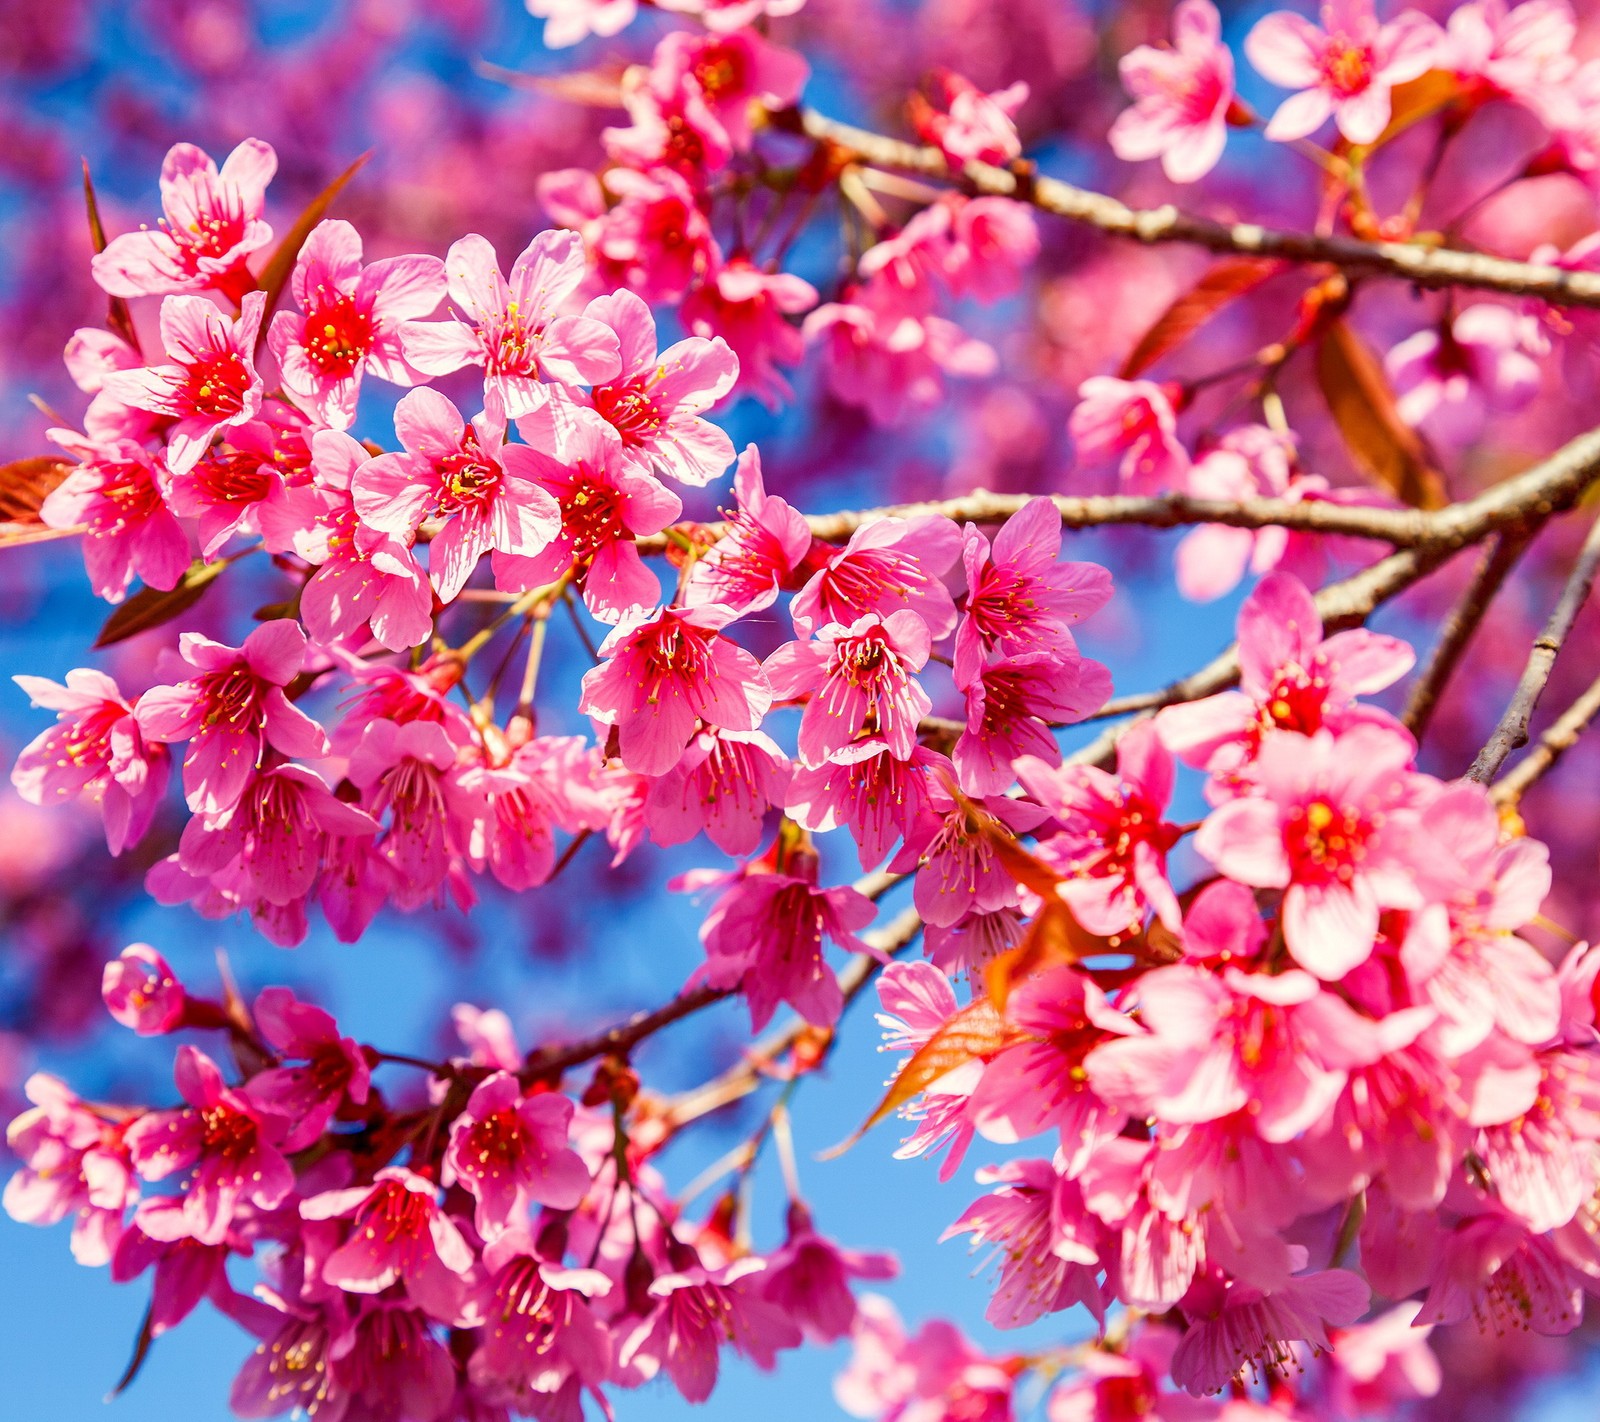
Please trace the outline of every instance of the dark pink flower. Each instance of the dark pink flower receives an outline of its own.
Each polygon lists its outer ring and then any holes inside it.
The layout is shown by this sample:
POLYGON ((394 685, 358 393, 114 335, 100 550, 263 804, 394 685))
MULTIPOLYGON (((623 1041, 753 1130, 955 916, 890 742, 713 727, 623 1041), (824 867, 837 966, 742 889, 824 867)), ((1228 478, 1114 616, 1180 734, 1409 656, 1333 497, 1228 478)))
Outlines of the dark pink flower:
POLYGON ((892 1255, 845 1249, 817 1234, 806 1205, 794 1200, 788 1210, 788 1236, 784 1245, 767 1257, 767 1270, 762 1277, 762 1295, 800 1325, 809 1337, 819 1342, 832 1342, 850 1333, 858 1309, 848 1283, 852 1278, 883 1280, 895 1277, 899 1270, 892 1255))
POLYGON ((300 1061, 305 1065, 271 1067, 253 1076, 246 1089, 252 1100, 292 1123, 283 1147, 289 1151, 303 1150, 315 1141, 344 1104, 365 1105, 370 1094, 370 1067, 364 1050, 354 1039, 340 1035, 335 1019, 323 1009, 299 1000, 288 987, 267 987, 258 994, 253 1007, 253 1018, 263 1038, 285 1058, 300 1061))
POLYGON ((247 1094, 228 1088, 215 1064, 195 1047, 183 1045, 176 1056, 175 1079, 186 1108, 148 1114, 129 1127, 125 1136, 134 1167, 145 1180, 158 1181, 193 1166, 186 1184, 179 1222, 184 1233, 204 1244, 222 1244, 235 1215, 247 1205, 272 1211, 293 1191, 295 1174, 279 1148, 289 1123, 257 1105, 247 1094))
POLYGON ((141 841, 164 797, 171 761, 163 745, 146 743, 135 714, 112 679, 101 672, 82 668, 67 672, 65 686, 38 677, 20 676, 13 678, 35 705, 58 711, 57 724, 41 733, 21 751, 11 773, 11 780, 21 797, 31 805, 80 798, 99 803, 109 850, 115 855, 141 841))
POLYGON ((847 627, 871 613, 885 618, 900 609, 915 612, 924 622, 932 639, 938 641, 955 629, 957 614, 943 576, 962 554, 962 535, 957 525, 939 514, 905 519, 882 516, 855 529, 845 547, 832 554, 790 602, 790 615, 801 636, 814 636, 818 628, 831 622, 847 627))
POLYGON ((316 224, 302 246, 291 279, 291 289, 300 312, 279 311, 271 323, 268 345, 278 362, 286 391, 324 424, 342 431, 354 422, 363 372, 400 385, 415 385, 422 377, 404 358, 401 341, 401 323, 431 315, 445 294, 444 266, 436 257, 415 255, 388 258, 362 266, 362 238, 348 222, 332 218, 316 224))
POLYGON ((1142 45, 1120 59, 1119 69, 1124 85, 1136 102, 1119 116, 1106 137, 1118 157, 1131 162, 1160 157, 1167 178, 1178 183, 1196 182, 1213 168, 1221 156, 1226 138, 1227 115, 1234 96, 1234 67, 1231 53, 1221 39, 1220 17, 1212 0, 1180 0, 1172 15, 1173 49, 1142 45))
POLYGON ((1189 455, 1176 435, 1176 416, 1165 388, 1148 380, 1127 381, 1099 375, 1084 381, 1078 389, 1079 401, 1070 418, 1069 427, 1080 462, 1091 464, 1118 462, 1119 477, 1133 492, 1152 493, 1183 487, 1190 467, 1189 455))
POLYGON ((949 927, 973 912, 986 913, 1012 906, 1018 901, 1019 886, 994 849, 996 842, 1036 828, 1048 815, 1040 806, 998 795, 977 802, 952 794, 953 785, 941 775, 933 777, 926 808, 907 831, 904 845, 890 867, 903 872, 917 866, 913 900, 924 922, 935 927, 949 927))
POLYGON ((1497 1210, 1462 1219, 1445 1236, 1436 1256, 1426 1296, 1414 1322, 1419 1327, 1458 1323, 1470 1318, 1485 1318, 1494 1326, 1532 1332, 1545 1337, 1558 1337, 1574 1331, 1582 1320, 1585 1276, 1563 1258, 1555 1241, 1530 1232, 1525 1225, 1497 1210))
POLYGON ((644 812, 652 837, 660 845, 683 843, 703 829, 712 843, 731 856, 750 855, 759 844, 767 809, 782 802, 789 783, 790 765, 775 742, 761 732, 705 731, 695 735, 676 766, 652 782, 644 812))
POLYGON ((694 190, 676 171, 661 167, 646 173, 619 167, 605 174, 605 186, 618 200, 601 221, 593 241, 593 254, 607 279, 628 287, 648 302, 657 305, 676 303, 694 283, 715 271, 721 259, 706 215, 701 209, 694 190))
POLYGON ((813 544, 806 518, 785 500, 765 491, 759 452, 752 443, 739 456, 734 483, 736 508, 724 511, 726 521, 724 534, 692 565, 684 597, 690 605, 721 603, 742 613, 763 609, 775 601, 783 587, 790 586, 813 544))
POLYGON ((259 533, 261 508, 284 489, 282 477, 267 458, 249 449, 219 447, 206 453, 191 469, 170 479, 166 502, 176 515, 197 519, 201 556, 209 560, 234 536, 259 533))
POLYGON ((293 619, 279 619, 258 626, 237 649, 189 632, 179 638, 180 653, 196 675, 176 685, 152 688, 141 696, 133 714, 143 736, 160 743, 190 742, 182 770, 189 808, 214 815, 234 807, 270 746, 286 756, 314 758, 328 753, 328 741, 320 725, 290 703, 283 690, 301 671, 307 646, 304 632, 293 619))
POLYGON ((899 759, 881 742, 864 742, 850 752, 815 767, 794 766, 784 807, 802 826, 818 834, 844 825, 855 840, 863 870, 874 868, 923 815, 930 803, 930 771, 950 772, 950 763, 943 757, 918 745, 909 759, 899 759))
POLYGON ((921 139, 940 147, 951 167, 958 169, 970 162, 1004 165, 1021 155, 1021 144, 1013 117, 1029 95, 1029 85, 1020 81, 1001 91, 987 94, 969 80, 949 70, 940 70, 933 76, 945 108, 942 112, 923 101, 912 113, 921 139))
POLYGON ((778 367, 799 365, 804 357, 804 339, 798 326, 785 318, 811 310, 819 301, 816 289, 794 273, 766 273, 746 257, 735 254, 685 295, 678 317, 693 334, 704 338, 721 337, 732 349, 738 360, 737 390, 750 394, 774 410, 794 393, 778 367))
POLYGON ((475 1226, 483 1240, 491 1242, 524 1219, 534 1204, 565 1210, 575 1208, 589 1189, 591 1171, 568 1143, 574 1108, 569 1098, 551 1091, 526 1096, 513 1074, 500 1070, 476 1085, 462 1115, 452 1124, 441 1177, 446 1186, 458 1183, 476 1199, 475 1226))
POLYGON ((220 170, 206 153, 186 142, 171 147, 163 161, 160 183, 164 216, 157 231, 146 228, 114 238, 93 260, 90 267, 97 283, 112 296, 130 298, 150 294, 220 290, 235 300, 256 284, 244 262, 272 239, 272 228, 262 219, 265 191, 275 172, 278 158, 269 144, 250 137, 233 150, 220 170))
POLYGON ((983 302, 996 302, 1010 295, 1019 287, 1026 272, 1038 256, 1040 246, 1037 225, 1031 208, 1020 202, 996 195, 967 199, 950 198, 952 210, 949 240, 943 256, 942 273, 956 297, 971 296, 983 302))
POLYGON ((206 1245, 186 1233, 181 1199, 169 1195, 144 1199, 127 1229, 122 1233, 110 1262, 110 1278, 117 1283, 131 1282, 147 1269, 153 1270, 150 1309, 150 1336, 157 1337, 181 1323, 204 1300, 209 1299, 227 1313, 237 1298, 227 1277, 226 1262, 234 1253, 249 1254, 250 1245, 232 1232, 223 1242, 206 1245))
POLYGON ((124 949, 117 959, 107 963, 102 976, 102 998, 112 1019, 142 1036, 162 1035, 175 1029, 183 1018, 186 999, 184 989, 161 954, 147 944, 135 943, 124 949))
POLYGON ((738 153, 753 146, 752 107, 757 105, 774 111, 786 108, 797 102, 810 68, 798 53, 767 42, 754 28, 702 35, 682 31, 665 36, 656 47, 649 70, 650 89, 660 98, 682 95, 689 101, 685 106, 694 126, 738 153))
POLYGON ((1053 652, 1034 652, 987 662, 964 689, 967 721, 952 754, 964 791, 978 796, 1002 794, 1015 780, 1014 763, 1024 755, 1050 765, 1058 765, 1062 756, 1050 727, 1080 720, 1103 707, 1112 689, 1110 673, 1102 663, 1074 654, 1063 657, 1053 652))
POLYGON ((265 307, 265 292, 251 291, 244 294, 239 319, 231 321, 211 302, 198 296, 170 296, 163 299, 160 316, 161 340, 169 364, 111 373, 105 377, 104 391, 127 404, 173 420, 167 432, 167 463, 174 475, 185 474, 198 462, 218 432, 253 420, 261 408, 263 383, 254 363, 254 350, 265 307))

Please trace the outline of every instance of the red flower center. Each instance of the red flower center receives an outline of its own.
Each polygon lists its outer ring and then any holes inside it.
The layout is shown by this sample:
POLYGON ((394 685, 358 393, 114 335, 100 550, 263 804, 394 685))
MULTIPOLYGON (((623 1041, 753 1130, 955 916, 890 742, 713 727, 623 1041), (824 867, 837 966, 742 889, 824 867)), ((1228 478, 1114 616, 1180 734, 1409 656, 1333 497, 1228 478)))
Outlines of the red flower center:
POLYGON ((499 464, 481 451, 476 431, 469 426, 463 434, 461 451, 441 459, 438 466, 440 485, 437 507, 437 514, 444 517, 470 511, 483 511, 492 500, 499 487, 502 471, 499 464))
POLYGON ((707 100, 714 102, 728 94, 742 91, 745 87, 745 69, 743 53, 734 46, 723 44, 712 44, 702 51, 691 67, 691 75, 699 85, 707 100))
POLYGON ((236 1163, 243 1160, 255 1150, 258 1140, 258 1123, 251 1117, 224 1104, 201 1110, 200 1116, 203 1132, 203 1154, 236 1163))
POLYGON ((516 1164, 527 1154, 530 1144, 527 1130, 514 1108, 505 1108, 482 1119, 472 1128, 468 1152, 478 1175, 493 1178, 511 1172, 516 1164))
POLYGON ((189 368, 184 392, 188 403, 198 415, 224 421, 240 414, 243 408, 245 396, 252 383, 252 375, 243 358, 233 350, 211 351, 189 368))
POLYGON ((259 456, 239 451, 226 453, 218 453, 201 461, 194 470, 194 479, 207 498, 214 503, 237 505, 255 504, 267 498, 274 484, 259 456))
POLYGON ((616 488, 599 480, 580 466, 578 477, 560 501, 563 528, 572 541, 574 558, 585 562, 602 548, 629 535, 623 520, 620 494, 616 488))
POLYGON ((207 674, 198 681, 205 708, 205 726, 211 727, 220 725, 239 730, 261 723, 261 714, 258 704, 259 686, 257 679, 246 667, 241 665, 207 674))
POLYGON ((370 311, 358 305, 352 296, 340 295, 331 301, 312 307, 305 319, 303 342, 308 359, 323 375, 338 378, 352 373, 365 357, 373 342, 373 323, 370 311))
POLYGON ((660 430, 664 423, 663 416, 652 400, 637 385, 602 386, 594 391, 595 409, 618 431, 627 446, 636 447, 649 442, 660 430))
POLYGON ((1286 834, 1286 842, 1296 879, 1325 882, 1333 880, 1348 884, 1353 880, 1361 862, 1366 856, 1366 840, 1376 825, 1355 809, 1336 805, 1325 799, 1317 799, 1297 808, 1291 815, 1286 834))
POLYGON ((1320 65, 1326 87, 1333 91, 1339 98, 1351 98, 1363 93, 1372 83, 1374 72, 1373 54, 1370 47, 1340 36, 1334 38, 1322 56, 1320 65))

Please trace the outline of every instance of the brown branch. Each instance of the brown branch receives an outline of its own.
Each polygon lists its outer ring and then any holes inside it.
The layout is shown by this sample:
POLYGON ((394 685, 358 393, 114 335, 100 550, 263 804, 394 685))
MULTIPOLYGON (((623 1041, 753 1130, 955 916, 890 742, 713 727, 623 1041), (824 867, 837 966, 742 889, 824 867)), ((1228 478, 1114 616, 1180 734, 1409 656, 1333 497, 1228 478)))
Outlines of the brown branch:
POLYGON ((1600 519, 1592 526, 1554 610, 1532 646, 1523 673, 1498 724, 1466 775, 1481 784, 1490 784, 1511 752, 1526 744, 1533 715, 1561 649, 1589 595, 1600 564, 1600 519))
POLYGON ((1491 798, 1501 808, 1515 806, 1530 787, 1551 770, 1567 751, 1571 749, 1600 713, 1600 678, 1597 678, 1540 737, 1533 750, 1491 787, 1491 798))
POLYGON ((682 993, 661 1007, 637 1013, 625 1021, 590 1036, 570 1043, 546 1045, 531 1052, 525 1058, 521 1074, 527 1080, 553 1075, 601 1056, 626 1056, 638 1043, 663 1028, 733 995, 734 989, 703 986, 682 993))
POLYGON ((1418 243, 1368 242, 1349 237, 1279 231, 1247 223, 1224 223, 1182 212, 1172 204, 1149 210, 1132 209, 1115 198, 1053 179, 974 162, 953 173, 939 151, 850 126, 809 110, 781 117, 853 161, 958 183, 973 192, 1014 198, 1061 217, 1146 244, 1174 242, 1200 246, 1211 251, 1331 265, 1346 271, 1390 277, 1428 288, 1467 287, 1541 298, 1557 305, 1600 307, 1600 275, 1418 243))

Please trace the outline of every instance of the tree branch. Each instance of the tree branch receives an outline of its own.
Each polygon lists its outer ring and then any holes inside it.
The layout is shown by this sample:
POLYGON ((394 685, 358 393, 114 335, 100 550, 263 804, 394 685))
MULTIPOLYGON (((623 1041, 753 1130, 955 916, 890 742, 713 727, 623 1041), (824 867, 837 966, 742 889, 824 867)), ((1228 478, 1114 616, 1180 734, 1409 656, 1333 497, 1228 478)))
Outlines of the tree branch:
POLYGON ((1600 678, 1597 678, 1540 737, 1533 750, 1491 787, 1491 797, 1496 805, 1503 808, 1515 806, 1530 787, 1551 770, 1566 752, 1572 748, 1600 712, 1600 678))

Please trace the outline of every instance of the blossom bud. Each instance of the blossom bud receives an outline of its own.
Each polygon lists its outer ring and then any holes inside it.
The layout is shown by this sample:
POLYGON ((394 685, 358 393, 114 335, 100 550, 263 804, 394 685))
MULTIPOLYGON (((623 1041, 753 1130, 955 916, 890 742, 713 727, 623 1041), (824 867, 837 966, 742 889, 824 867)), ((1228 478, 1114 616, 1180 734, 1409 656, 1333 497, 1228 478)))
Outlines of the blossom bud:
POLYGON ((184 989, 162 956, 148 944, 136 943, 124 949, 119 958, 105 966, 102 983, 102 997, 113 1020, 143 1036, 161 1035, 176 1029, 183 1015, 185 1003, 184 989))

